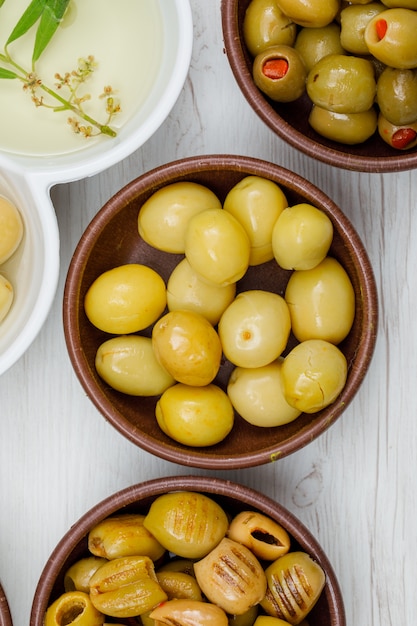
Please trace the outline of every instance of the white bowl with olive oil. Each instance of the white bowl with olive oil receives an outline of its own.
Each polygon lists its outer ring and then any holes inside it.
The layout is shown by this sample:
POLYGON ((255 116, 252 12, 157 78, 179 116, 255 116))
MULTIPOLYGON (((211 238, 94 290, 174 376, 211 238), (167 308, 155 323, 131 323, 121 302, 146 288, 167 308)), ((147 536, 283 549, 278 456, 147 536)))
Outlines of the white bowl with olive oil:
POLYGON ((192 15, 189 0, 123 0, 104 9, 101 0, 70 0, 62 21, 31 72, 31 63, 36 34, 36 24, 4 47, 30 0, 16 0, 3 3, 0 11, 0 193, 19 209, 24 223, 24 236, 19 248, 0 270, 13 285, 15 293, 11 309, 0 325, 0 375, 10 368, 23 354, 41 329, 52 304, 59 274, 59 235, 54 208, 50 199, 50 190, 53 185, 81 179, 99 173, 125 158, 141 147, 158 129, 170 113, 183 87, 190 65, 193 37, 192 15), (82 109, 85 119, 70 109, 69 104, 82 109), (13 80, 3 78, 7 72, 17 75, 13 80), (50 95, 48 89, 62 98, 62 103, 50 95), (107 129, 100 133, 100 125, 107 129))

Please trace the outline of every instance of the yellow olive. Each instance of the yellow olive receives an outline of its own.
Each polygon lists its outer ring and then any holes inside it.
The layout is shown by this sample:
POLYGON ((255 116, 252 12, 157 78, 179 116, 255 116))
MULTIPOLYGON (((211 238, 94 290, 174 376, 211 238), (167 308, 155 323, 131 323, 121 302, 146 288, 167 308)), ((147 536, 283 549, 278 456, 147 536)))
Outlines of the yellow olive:
POLYGON ((259 603, 264 596, 266 589, 266 578, 261 564, 252 552, 243 545, 226 537, 221 540, 219 544, 202 559, 196 562, 194 566, 196 577, 202 591, 209 601, 219 606, 229 614, 239 615, 244 613, 251 607, 259 603))
POLYGON ((282 374, 284 385, 284 392, 288 403, 303 412, 312 413, 319 411, 334 402, 346 383, 347 373, 347 362, 345 356, 335 345, 325 341, 312 339, 302 342, 292 349, 285 359, 282 368, 282 374))
POLYGON ((362 143, 371 137, 375 132, 377 128, 377 115, 376 110, 372 107, 366 111, 358 113, 337 113, 321 107, 313 105, 309 117, 309 123, 314 130, 324 137, 348 145, 353 145, 362 143))
POLYGON ((252 551, 256 557, 262 560, 272 561, 289 552, 291 542, 290 537, 286 530, 279 524, 267 516, 259 512, 253 511, 242 511, 233 518, 229 526, 227 537, 244 545, 252 551))
POLYGON ((88 594, 80 591, 72 591, 63 594, 48 607, 45 617, 45 626, 102 626, 105 618, 104 614, 94 607, 88 594))
POLYGON ((228 615, 229 621, 229 626, 253 626, 258 614, 259 610, 258 605, 250 607, 247 611, 240 615, 232 614, 234 615, 228 615))
POLYGON ((208 187, 189 181, 169 184, 155 192, 141 207, 138 217, 138 227, 139 233, 143 240, 155 248, 172 253, 183 253, 185 244, 185 232, 190 218, 203 210, 214 208, 221 208, 221 203, 215 194, 208 187))
POLYGON ((194 570, 194 562, 192 559, 178 558, 173 558, 168 561, 163 563, 159 568, 159 572, 165 571, 180 572, 187 574, 191 576, 195 577, 194 570))
POLYGON ((290 622, 288 622, 279 618, 270 616, 262 615, 257 618, 254 623, 253 626, 291 626, 290 622))
POLYGON ((280 266, 285 269, 310 269, 320 263, 327 254, 333 239, 333 226, 329 217, 321 210, 307 203, 302 203, 287 208, 281 213, 274 226, 272 237, 272 246, 275 259, 280 266))
POLYGON ((193 269, 185 257, 174 269, 169 278, 167 285, 167 306, 170 311, 179 310, 188 310, 198 313, 207 319, 213 326, 217 324, 222 314, 227 307, 233 300, 236 294, 236 284, 232 283, 224 286, 220 286, 213 283, 210 284, 203 280, 193 269))
POLYGON ((75 562, 66 572, 64 578, 64 587, 66 592, 73 591, 81 591, 85 593, 89 593, 90 585, 90 580, 92 576, 97 570, 100 567, 106 563, 108 559, 95 556, 89 556, 91 557, 86 557, 75 562))
POLYGON ((202 447, 214 445, 224 439, 232 429, 234 421, 234 413, 232 404, 227 394, 217 385, 211 384, 204 386, 192 386, 179 383, 164 392, 156 405, 155 414, 158 424, 165 434, 175 440, 185 445, 196 447, 202 447))
POLYGON ((109 560, 126 556, 146 556, 155 561, 161 558, 164 554, 165 550, 147 529, 143 525, 145 516, 141 514, 134 514, 122 513, 124 514, 109 516, 94 526, 90 531, 88 535, 88 547, 90 552, 95 555, 103 557, 109 560))
POLYGON ((236 282, 244 275, 249 265, 250 249, 250 241, 242 225, 228 212, 221 209, 212 209, 201 212, 190 219, 185 236, 185 255, 193 269, 206 281, 223 286, 236 282))
POLYGON ((261 52, 255 57, 253 65, 253 78, 256 85, 263 93, 273 100, 279 102, 291 102, 302 96, 305 90, 307 71, 301 56, 295 48, 289 46, 277 45, 268 48, 261 52))
POLYGON ((405 8, 410 9, 417 10, 417 0, 381 0, 381 1, 386 7, 391 8, 405 8))
POLYGON ((417 30, 417 11, 404 8, 392 8, 385 11, 374 17, 368 24, 366 28, 364 37, 369 51, 372 55, 388 66, 401 69, 409 69, 417 67, 417 47, 415 38, 417 30))
POLYGON ((158 626, 168 625, 169 626, 192 626, 196 625, 201 626, 228 626, 228 619, 226 614, 220 607, 205 601, 173 599, 163 603, 151 612, 150 616, 158 626))
POLYGON ((150 396, 159 395, 175 382, 174 378, 161 366, 155 356, 150 338, 137 335, 122 335, 108 340, 99 346, 96 354, 95 365, 99 376, 114 389, 126 394, 136 396, 150 396))
POLYGON ((211 551, 225 536, 228 526, 228 519, 222 507, 211 498, 201 493, 188 491, 179 491, 165 494, 157 497, 151 505, 144 521, 145 526, 167 550, 181 557, 188 559, 198 559, 203 557, 211 551))
POLYGON ((224 353, 227 359, 235 365, 242 367, 260 367, 274 361, 285 349, 291 329, 290 314, 284 298, 277 294, 261 290, 250 290, 240 293, 224 312, 217 327, 224 353))
POLYGON ((0 195, 0 265, 13 255, 18 247, 23 237, 24 226, 21 216, 17 208, 8 200, 0 195))
POLYGON ((290 313, 292 330, 295 337, 300 341, 308 339, 322 339, 338 345, 349 333, 355 317, 355 295, 353 287, 347 272, 337 260, 331 257, 326 257, 320 264, 309 270, 300 270, 293 273, 288 281, 285 293, 285 297, 290 313))
POLYGON ((309 72, 317 62, 324 57, 330 54, 345 54, 340 39, 340 27, 337 23, 333 22, 325 26, 318 28, 302 28, 298 34, 295 42, 294 47, 300 55, 307 70, 309 72))
POLYGON ((337 15, 339 8, 339 0, 326 0, 324 3, 323 0, 277 0, 277 3, 283 12, 287 16, 298 25, 306 27, 321 27, 330 23, 337 15))
POLYGON ((320 565, 304 552, 299 551, 288 553, 278 559, 265 570, 268 586, 267 592, 261 603, 262 608, 270 615, 287 621, 293 625, 300 624, 317 602, 325 585, 325 574, 320 565))
POLYGON ((228 383, 227 391, 233 406, 239 415, 248 422, 258 427, 275 427, 291 422, 300 415, 300 411, 289 405, 285 398, 281 372, 282 364, 282 357, 262 367, 246 368, 237 367, 233 370, 228 383))
POLYGON ((323 108, 339 113, 357 113, 369 110, 374 102, 376 91, 376 84, 373 66, 368 59, 352 56, 336 54, 324 57, 312 68, 308 74, 306 85, 307 93, 314 104, 323 108))
POLYGON ((8 313, 12 305, 14 297, 14 291, 12 283, 4 276, 0 274, 0 324, 8 313))
POLYGON ((276 0, 251 0, 246 10, 243 22, 243 30, 244 40, 250 53, 254 56, 268 47, 275 44, 293 45, 296 37, 296 26, 279 8, 276 0))
POLYGON ((202 315, 189 311, 170 311, 156 322, 153 328, 152 335, 152 343, 157 360, 176 381, 189 385, 204 386, 212 382, 219 370, 222 354, 222 348, 218 334, 210 323, 202 315))
POLYGON ((417 121, 412 124, 403 125, 401 126, 395 125, 389 122, 381 113, 378 118, 378 131, 380 136, 387 144, 396 149, 401 150, 407 150, 413 148, 417 145, 417 121))
POLYGON ((257 265, 268 261, 273 258, 271 237, 274 224, 283 210, 288 204, 285 194, 275 182, 259 176, 252 175, 244 178, 228 192, 223 205, 224 210, 229 212, 241 223, 249 237, 251 248, 249 265, 257 265))
POLYGON ((137 616, 152 609, 160 603, 167 600, 167 595, 159 584, 154 569, 154 565, 151 559, 145 556, 129 556, 110 560, 96 571, 90 581, 90 599, 94 606, 105 615, 118 618, 124 618, 137 616))
POLYGON ((165 570, 161 570, 157 572, 157 578, 160 585, 167 595, 169 600, 172 599, 185 599, 201 601, 203 600, 202 593, 194 576, 182 572, 165 570))
POLYGON ((84 305, 86 314, 91 323, 104 332, 115 334, 126 334, 133 333, 148 327, 159 317, 166 307, 166 289, 164 281, 158 273, 148 266, 133 263, 116 267, 101 274, 92 284, 86 293, 84 305))
POLYGON ((386 9, 380 2, 371 2, 364 6, 358 5, 349 5, 342 10, 340 15, 341 23, 341 33, 340 38, 341 44, 345 50, 353 54, 360 55, 368 55, 369 51, 364 37, 366 27, 369 21, 374 17, 386 9))

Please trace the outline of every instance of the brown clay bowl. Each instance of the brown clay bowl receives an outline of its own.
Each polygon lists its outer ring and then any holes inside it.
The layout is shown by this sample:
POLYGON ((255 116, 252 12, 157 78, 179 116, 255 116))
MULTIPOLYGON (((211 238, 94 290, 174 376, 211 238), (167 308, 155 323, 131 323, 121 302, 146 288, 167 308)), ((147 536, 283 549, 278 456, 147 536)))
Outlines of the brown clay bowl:
POLYGON ((247 101, 260 118, 282 139, 308 156, 333 166, 356 171, 380 173, 409 170, 417 167, 417 147, 408 151, 401 151, 393 149, 380 138, 377 133, 363 144, 350 146, 328 140, 316 133, 309 125, 308 118, 312 103, 306 94, 294 102, 286 103, 276 103, 265 96, 255 85, 252 76, 252 59, 245 45, 242 32, 244 16, 250 0, 222 0, 221 7, 224 46, 234 77, 247 101))
POLYGON ((9 608, 8 602, 2 586, 0 584, 0 626, 12 626, 12 621, 9 608))
POLYGON ((31 615, 30 626, 43 626, 44 615, 47 608, 63 591, 63 580, 66 570, 79 559, 88 555, 87 538, 90 529, 109 515, 124 512, 146 513, 151 503, 160 495, 177 490, 185 490, 203 493, 214 499, 228 512, 233 515, 243 510, 257 510, 272 518, 286 529, 291 537, 291 550, 301 550, 306 552, 321 565, 326 575, 326 584, 318 602, 308 616, 309 626, 346 626, 345 613, 340 588, 331 564, 317 541, 303 524, 281 505, 264 495, 245 486, 221 479, 208 477, 179 476, 155 479, 132 486, 112 495, 95 506, 76 522, 60 541, 51 555, 42 573, 35 592, 31 615))
MULTIPOLYGON (((248 157, 212 155, 181 160, 160 167, 141 176, 116 193, 97 214, 84 233, 71 260, 64 292, 63 309, 65 337, 72 365, 87 395, 107 420, 123 435, 140 447, 157 456, 183 465, 211 469, 229 469, 261 465, 281 458, 303 447, 321 434, 339 417, 355 395, 367 371, 374 348, 377 326, 377 298, 374 277, 365 249, 352 225, 343 213, 325 194, 303 178, 277 165, 248 157), (137 216, 142 203, 157 189, 175 181, 188 180, 206 185, 216 193, 221 201, 232 186, 249 174, 262 176, 277 182, 285 192, 290 205, 301 201, 310 202, 327 213, 333 222, 335 235, 330 253, 339 260, 348 272, 356 293, 356 315, 352 331, 340 346, 349 364, 347 384, 334 404, 315 414, 303 414, 292 423, 277 428, 263 428, 252 426, 237 416, 231 433, 219 444, 205 448, 194 448, 179 444, 169 438, 160 430, 154 415, 156 398, 136 398, 114 391, 99 378, 94 365, 97 348, 109 336, 93 327, 86 317, 83 304, 87 289, 102 272, 123 263, 138 262, 150 265, 166 279, 181 257, 160 252, 148 246, 138 237, 137 216)), ((250 270, 239 283, 238 290, 261 288, 283 294, 289 275, 288 271, 280 270, 274 260, 250 270)), ((216 382, 225 389, 232 366, 227 361, 222 364, 216 382)))

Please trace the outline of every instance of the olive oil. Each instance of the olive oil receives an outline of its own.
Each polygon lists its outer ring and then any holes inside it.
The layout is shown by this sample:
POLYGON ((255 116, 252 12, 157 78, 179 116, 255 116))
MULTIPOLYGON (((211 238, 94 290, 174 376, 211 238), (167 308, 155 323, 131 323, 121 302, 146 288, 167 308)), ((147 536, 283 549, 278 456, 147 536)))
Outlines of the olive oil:
MULTIPOLYGON (((105 99, 100 97, 105 87, 112 86, 120 103, 121 110, 111 122, 111 127, 117 132, 132 116, 145 101, 154 83, 162 53, 163 39, 163 26, 159 3, 154 0, 120 0, 116 3, 106 2, 102 0, 71 0, 66 15, 51 41, 37 63, 36 70, 43 83, 55 90, 56 82, 55 73, 64 74, 76 69, 80 58, 94 57, 97 67, 80 91, 80 95, 88 94, 92 97, 84 104, 85 112, 102 123, 106 123, 105 99)), ((51 156, 82 150, 98 141, 114 141, 104 136, 86 138, 73 132, 67 121, 73 114, 69 111, 55 112, 44 106, 37 106, 32 102, 29 90, 23 91, 23 83, 16 79, 10 80, 0 79, 0 150, 17 154, 51 156)), ((28 0, 6 0, 0 11, 0 43, 2 48, 9 35, 28 4, 28 0)), ((30 70, 36 25, 29 32, 8 46, 10 54, 25 69, 30 70)), ((64 87, 58 92, 64 97, 69 96, 64 87)), ((39 90, 38 95, 43 95, 46 103, 47 96, 39 90)), ((48 99, 48 103, 59 104, 53 100, 48 99)))

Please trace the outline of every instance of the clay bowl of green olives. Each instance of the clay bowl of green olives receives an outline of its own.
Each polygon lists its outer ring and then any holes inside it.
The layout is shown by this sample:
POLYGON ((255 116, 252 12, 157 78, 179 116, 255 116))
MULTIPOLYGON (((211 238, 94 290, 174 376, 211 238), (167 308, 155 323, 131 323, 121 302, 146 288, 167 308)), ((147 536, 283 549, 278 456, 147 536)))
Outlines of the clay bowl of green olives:
POLYGON ((8 602, 2 586, 0 584, 0 626, 12 626, 12 621, 9 608, 8 602))
POLYGON ((222 0, 221 10, 224 45, 234 77, 244 96, 257 114, 276 135, 310 157, 336 167, 362 172, 392 172, 417 168, 417 55, 415 41, 417 22, 417 6, 414 0, 387 0, 344 2, 337 0, 222 0))
POLYGON ((259 626, 269 624, 271 616, 275 616, 277 625, 304 624, 307 616, 309 626, 346 626, 345 613, 340 588, 331 563, 316 539, 306 527, 279 503, 248 487, 215 477, 173 476, 150 480, 124 489, 106 498, 83 515, 62 538, 46 563, 35 592, 29 626, 115 623, 130 626, 137 624, 212 624, 218 626, 237 623, 259 626), (304 576, 301 602, 296 602, 297 588, 287 608, 279 601, 273 609, 265 600, 267 587, 273 589, 272 569, 278 577, 278 569, 283 570, 284 580, 292 570, 292 588, 299 585, 298 576, 304 576), (227 568, 225 553, 235 569, 230 577, 221 579, 223 588, 241 571, 240 583, 226 594, 216 586, 216 562, 227 568), (274 547, 262 540, 262 532, 278 539, 274 547), (194 611, 194 620, 190 621, 186 611, 194 611), (259 532, 253 539, 251 529, 256 527, 259 532), (110 570, 124 574, 115 577, 110 570), (80 615, 91 620, 82 622, 80 615), (246 532, 248 519, 251 532, 246 532))
POLYGON ((321 434, 341 416, 361 385, 372 358, 377 331, 377 296, 372 268, 360 238, 345 215, 324 193, 294 172, 262 160, 232 155, 208 155, 175 161, 145 173, 115 194, 93 218, 76 248, 68 270, 63 303, 64 330, 69 357, 84 391, 108 422, 137 446, 159 457, 182 465, 216 470, 255 466, 272 462, 299 450, 321 434), (314 245, 307 254, 302 236, 300 250, 284 220, 295 213, 308 234, 320 233, 319 241, 326 244, 319 264, 314 245), (318 311, 312 298, 317 278, 325 290, 318 311), (272 228, 276 221, 282 225, 277 230, 277 259, 272 250, 272 228), (313 250, 312 263, 318 270, 294 271, 291 267, 304 267, 313 250), (317 358, 316 372, 305 375, 306 359, 311 362, 317 358), (235 206, 246 207, 247 213, 236 217, 235 206), (301 251, 301 259, 288 258, 301 251), (248 224, 256 225, 251 234, 248 224))

